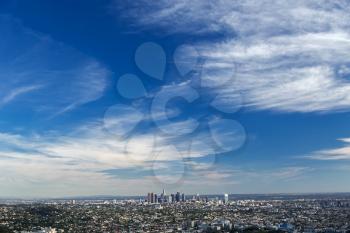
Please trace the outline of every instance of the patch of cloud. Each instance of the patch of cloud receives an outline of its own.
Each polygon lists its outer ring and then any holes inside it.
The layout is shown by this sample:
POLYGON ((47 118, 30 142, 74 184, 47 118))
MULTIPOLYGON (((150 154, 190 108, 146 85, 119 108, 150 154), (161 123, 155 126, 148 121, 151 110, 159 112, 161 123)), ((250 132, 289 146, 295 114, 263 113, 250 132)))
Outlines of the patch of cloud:
MULTIPOLYGON (((194 45, 197 49, 205 63, 202 69, 203 78, 202 82, 211 87, 221 96, 220 100, 223 105, 235 104, 237 92, 241 93, 244 101, 243 105, 249 109, 256 110, 270 110, 284 112, 315 112, 348 111, 350 107, 350 83, 348 79, 349 75, 350 53, 350 3, 345 0, 328 1, 324 0, 319 1, 285 0, 279 1, 255 0, 239 1, 221 0, 213 2, 206 2, 198 0, 190 1, 178 0, 174 2, 162 1, 151 2, 147 1, 129 1, 122 3, 117 0, 118 10, 123 9, 124 16, 133 19, 138 27, 159 28, 168 33, 184 33, 190 36, 198 36, 199 42, 194 45), (222 40, 211 40, 206 36, 213 33, 223 35, 222 40)), ((197 56, 197 54, 187 54, 187 56, 197 56)))
POLYGON ((272 182, 297 178, 308 172, 310 168, 298 167, 285 167, 255 170, 238 167, 229 169, 219 165, 208 168, 206 157, 211 151, 201 147, 194 146, 191 151, 194 155, 191 161, 183 162, 187 152, 185 147, 179 148, 169 146, 169 139, 161 134, 156 137, 157 146, 153 151, 154 137, 150 134, 134 134, 130 140, 131 146, 123 139, 116 137, 105 130, 102 122, 93 122, 74 129, 71 133, 64 135, 54 132, 43 134, 30 134, 24 135, 5 133, 0 133, 0 180, 4 181, 6 188, 1 190, 0 195, 4 196, 8 195, 39 196, 92 195, 103 194, 140 194, 155 190, 160 190, 170 182, 176 185, 169 188, 186 190, 190 192, 197 190, 210 193, 213 189, 224 190, 224 186, 233 186, 238 185, 242 182, 255 182, 259 180, 265 182, 272 182), (144 153, 150 152, 150 158, 144 153), (174 152, 180 156, 175 157, 174 152), (194 165, 197 169, 191 169, 194 165))
MULTIPOLYGON (((121 138, 107 131, 102 122, 92 122, 73 129, 65 135, 55 131, 38 134, 16 134, 4 132, 0 133, 0 176, 2 180, 6 179, 8 190, 17 190, 18 184, 28 188, 20 193, 30 193, 34 188, 39 193, 51 193, 50 190, 54 192, 56 188, 41 190, 40 187, 52 187, 55 183, 59 187, 63 187, 67 191, 65 195, 70 194, 69 190, 79 193, 77 189, 71 187, 80 187, 88 193, 88 188, 92 180, 102 185, 101 190, 108 192, 109 185, 117 184, 123 180, 126 176, 111 175, 111 171, 116 170, 145 171, 147 173, 128 178, 132 182, 137 180, 140 185, 155 181, 155 177, 151 178, 150 171, 160 179, 165 178, 170 174, 182 172, 172 168, 179 168, 175 164, 182 164, 184 170, 183 155, 188 154, 187 148, 180 148, 170 147, 172 138, 162 134, 156 135, 156 132, 140 133, 135 133, 129 138, 121 138), (176 152, 179 156, 174 156, 176 152)), ((206 155, 211 152, 200 147, 200 151, 193 152, 199 157, 206 155)), ((122 114, 114 117, 124 122, 130 116, 122 114)), ((6 195, 2 191, 0 195, 6 195)))
POLYGON ((315 169, 311 167, 299 166, 279 166, 281 167, 266 168, 262 168, 257 171, 250 168, 244 168, 236 169, 233 176, 244 182, 252 182, 253 179, 258 182, 269 183, 281 182, 281 181, 285 182, 294 180, 302 178, 309 173, 313 172, 315 169))
POLYGON ((197 33, 211 31, 217 31, 221 29, 221 24, 214 24, 206 25, 206 22, 210 21, 210 19, 214 20, 216 13, 210 10, 215 7, 215 3, 197 1, 197 0, 191 2, 180 0, 172 2, 164 1, 151 2, 142 0, 140 1, 124 1, 116 0, 110 7, 113 13, 117 11, 124 17, 133 19, 138 25, 142 25, 148 28, 158 27, 161 26, 165 31, 176 32, 191 32, 195 31, 197 33), (202 10, 204 12, 195 12, 198 10, 202 10), (193 24, 188 23, 192 20, 193 24), (207 13, 205 18, 202 17, 207 13))
POLYGON ((350 138, 342 138, 338 140, 343 143, 344 143, 344 145, 338 148, 321 150, 317 151, 314 152, 310 155, 305 156, 305 158, 316 160, 324 160, 328 161, 335 160, 350 160, 350 138))
MULTIPOLYGON (((237 185, 241 179, 256 180, 263 173, 265 177, 274 177, 274 179, 287 179, 301 174, 302 170, 293 169, 289 170, 267 171, 256 172, 238 168, 229 170, 221 167, 213 167, 214 163, 206 158, 213 153, 212 148, 203 146, 210 143, 210 137, 203 134, 202 143, 194 142, 187 144, 191 147, 181 147, 176 145, 186 145, 188 138, 182 137, 182 144, 179 138, 173 143, 175 139, 163 134, 158 134, 154 131, 146 133, 135 133, 129 138, 120 138, 109 132, 104 128, 103 122, 92 122, 73 129, 70 133, 64 134, 55 131, 38 134, 26 134, 0 133, 0 179, 6 183, 6 191, 1 191, 0 195, 16 194, 40 196, 89 195, 109 193, 127 194, 147 192, 152 187, 160 189, 164 184, 167 188, 168 183, 175 183, 176 187, 188 190, 200 189, 203 184, 210 188, 226 185, 237 185), (96 183, 98 188, 92 188, 92 183, 96 183), (135 184, 135 188, 129 188, 130 184, 135 184), (114 191, 111 187, 119 187, 114 191)), ((126 118, 130 117, 122 114, 119 118, 126 118)))
MULTIPOLYGON (((2 191, 0 195, 6 195, 6 192, 13 192, 16 196, 20 193, 24 195, 55 195, 56 189, 63 188, 58 191, 58 195, 65 195, 76 194, 85 195, 111 191, 108 187, 122 184, 125 180, 121 177, 111 177, 100 171, 118 168, 120 169, 131 168, 135 169, 146 166, 146 161, 131 161, 124 152, 124 142, 104 132, 103 128, 93 127, 89 125, 90 130, 80 129, 73 134, 64 136, 60 135, 46 135, 26 136, 1 133, 2 146, 0 153, 0 165, 1 169, 0 175, 1 179, 6 179, 7 191, 2 191), (91 182, 97 184, 100 190, 96 191, 96 188, 92 188, 91 182), (27 187, 21 192, 18 192, 19 187, 27 187)), ((133 155, 142 154, 142 151, 134 151, 133 155)), ((139 145, 142 145, 142 140, 139 140, 139 145)), ((133 182, 131 179, 128 185, 133 182)))
POLYGON ((192 33, 204 33, 211 32, 232 31, 236 32, 240 35, 255 35, 277 34, 288 31, 294 31, 312 28, 314 32, 326 30, 330 28, 339 27, 348 28, 348 24, 346 20, 349 16, 346 12, 349 8, 348 2, 343 0, 329 1, 325 0, 317 1, 310 1, 306 2, 301 0, 293 1, 287 0, 277 1, 261 0, 263 1, 251 0, 239 1, 221 0, 214 2, 204 2, 199 0, 195 0, 190 2, 183 0, 178 0, 171 2, 164 0, 154 2, 150 2, 145 0, 137 1, 124 1, 114 0, 114 9, 119 10, 123 10, 122 14, 126 17, 132 18, 139 25, 148 27, 157 27, 162 26, 164 30, 174 33, 179 32, 192 33))
POLYGON ((309 167, 284 167, 286 168, 277 169, 277 170, 270 173, 271 174, 267 176, 267 178, 272 177, 270 178, 278 179, 282 180, 295 178, 300 176, 304 175, 304 174, 314 170, 315 169, 313 169, 309 167))
POLYGON ((185 185, 190 184, 195 186, 209 184, 213 187, 216 185, 221 186, 220 189, 222 189, 223 184, 227 185, 242 186, 252 184, 262 184, 260 183, 268 184, 272 184, 277 183, 282 181, 287 182, 298 179, 303 178, 307 174, 315 170, 309 167, 287 166, 282 166, 278 168, 260 168, 259 170, 250 168, 239 167, 239 166, 228 168, 222 165, 219 169, 203 170, 196 171, 187 175, 193 178, 191 179, 183 181, 185 185))
POLYGON ((15 89, 10 92, 5 96, 3 98, 1 101, 1 104, 4 105, 10 102, 18 97, 18 96, 26 94, 39 89, 42 87, 40 86, 36 85, 32 86, 34 85, 30 86, 27 86, 19 87, 15 89))
POLYGON ((19 20, 7 15, 0 15, 0 33, 2 36, 2 41, 0 47, 0 101, 2 106, 8 105, 13 101, 19 101, 46 115, 57 115, 71 110, 84 104, 95 100, 101 97, 107 85, 109 76, 111 72, 105 67, 93 58, 85 55, 63 43, 56 41, 47 35, 39 33, 24 26, 19 20))

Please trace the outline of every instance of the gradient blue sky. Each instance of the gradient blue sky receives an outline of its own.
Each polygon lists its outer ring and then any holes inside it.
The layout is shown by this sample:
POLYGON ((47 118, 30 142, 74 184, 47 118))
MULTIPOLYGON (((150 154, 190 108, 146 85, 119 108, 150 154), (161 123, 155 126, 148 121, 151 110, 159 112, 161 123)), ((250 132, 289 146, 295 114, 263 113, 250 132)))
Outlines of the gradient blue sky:
POLYGON ((349 192, 350 166, 350 81, 350 3, 344 0, 330 1, 260 1, 256 0, 238 1, 223 0, 204 3, 200 0, 150 1, 95 0, 87 1, 27 1, 5 0, 0 2, 0 112, 0 197, 47 197, 106 194, 126 195, 160 191, 164 187, 170 191, 180 190, 187 193, 349 192))

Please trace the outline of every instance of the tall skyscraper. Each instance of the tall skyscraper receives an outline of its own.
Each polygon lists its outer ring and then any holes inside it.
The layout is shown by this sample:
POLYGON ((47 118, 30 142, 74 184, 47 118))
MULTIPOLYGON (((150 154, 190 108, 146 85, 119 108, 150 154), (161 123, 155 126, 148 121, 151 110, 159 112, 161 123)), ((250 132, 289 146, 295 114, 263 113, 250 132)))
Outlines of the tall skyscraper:
POLYGON ((227 204, 228 202, 228 194, 224 194, 224 204, 227 204))
POLYGON ((172 203, 173 201, 173 195, 169 195, 169 203, 172 203))
POLYGON ((147 198, 147 202, 150 203, 151 203, 151 193, 148 193, 147 198))
POLYGON ((186 198, 184 193, 182 193, 181 201, 184 202, 186 201, 186 198))
POLYGON ((151 202, 149 203, 154 203, 154 193, 152 191, 151 196, 151 202))
POLYGON ((167 199, 165 190, 164 188, 162 194, 161 192, 160 202, 163 203, 167 201, 166 199, 167 199))
POLYGON ((176 202, 180 202, 180 192, 177 192, 176 195, 176 202))

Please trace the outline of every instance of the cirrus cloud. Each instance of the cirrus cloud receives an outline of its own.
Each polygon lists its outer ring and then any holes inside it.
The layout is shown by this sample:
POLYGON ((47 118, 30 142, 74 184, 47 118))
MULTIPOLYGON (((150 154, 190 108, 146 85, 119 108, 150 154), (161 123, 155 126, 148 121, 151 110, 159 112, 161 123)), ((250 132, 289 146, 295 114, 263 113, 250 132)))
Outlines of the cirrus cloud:
POLYGON ((326 0, 318 1, 285 0, 279 1, 255 0, 235 1, 223 0, 212 2, 178 0, 171 3, 167 1, 159 1, 155 2, 141 1, 121 3, 115 0, 118 10, 123 9, 123 16, 130 18, 141 28, 162 28, 165 33, 183 33, 197 38, 196 46, 201 56, 205 60, 205 64, 201 71, 205 73, 205 81, 207 85, 216 86, 215 91, 222 96, 221 100, 227 104, 234 103, 236 92, 241 92, 245 101, 243 105, 252 110, 269 110, 283 112, 317 112, 348 111, 350 107, 350 83, 348 79, 349 75, 350 55, 350 17, 348 13, 350 8, 350 3, 344 0, 330 1, 326 0), (218 40, 210 40, 212 34, 220 36, 218 40))
POLYGON ((48 35, 42 34, 24 26, 19 20, 7 15, 0 15, 0 32, 2 39, 0 46, 0 106, 8 105, 14 101, 19 101, 27 106, 35 106, 34 110, 39 112, 47 116, 53 116, 60 114, 97 99, 102 96, 108 83, 108 79, 111 73, 106 67, 93 58, 83 54, 77 50, 65 44, 55 40, 48 35))

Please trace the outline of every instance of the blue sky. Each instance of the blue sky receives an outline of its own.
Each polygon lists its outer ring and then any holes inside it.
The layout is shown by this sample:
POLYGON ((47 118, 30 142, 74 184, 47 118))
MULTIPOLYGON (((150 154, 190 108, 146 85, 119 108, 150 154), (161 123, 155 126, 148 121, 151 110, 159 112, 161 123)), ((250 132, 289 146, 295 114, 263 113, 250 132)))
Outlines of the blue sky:
POLYGON ((347 1, 235 1, 223 0, 212 2, 175 0, 171 2, 129 1, 110 0, 102 1, 24 1, 7 0, 0 2, 0 75, 2 82, 0 86, 0 182, 2 186, 0 197, 45 197, 108 194, 122 195, 139 194, 166 189, 170 191, 180 190, 187 193, 240 193, 349 192, 350 148, 350 127, 348 123, 350 106, 350 19, 348 14, 350 5, 347 1))

